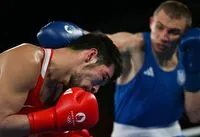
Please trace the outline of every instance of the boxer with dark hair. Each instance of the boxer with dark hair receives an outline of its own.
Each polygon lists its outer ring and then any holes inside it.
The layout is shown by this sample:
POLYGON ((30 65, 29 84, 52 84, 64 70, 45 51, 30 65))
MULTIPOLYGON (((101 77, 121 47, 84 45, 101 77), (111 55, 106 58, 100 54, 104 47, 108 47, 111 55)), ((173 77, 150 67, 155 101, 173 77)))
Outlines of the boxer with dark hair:
MULTIPOLYGON (((83 134, 87 132, 82 131, 82 129, 88 129, 94 126, 98 121, 99 116, 97 101, 93 93, 98 91, 100 86, 103 86, 119 77, 121 70, 121 63, 120 54, 118 50, 111 40, 107 36, 100 32, 95 32, 77 38, 64 47, 56 49, 48 48, 44 48, 28 43, 24 43, 5 51, 0 54, 0 109, 0 137, 22 137, 32 135, 40 135, 52 132, 62 132, 74 130, 78 130, 83 134)), ((71 31, 69 37, 64 37, 70 40, 73 34, 71 31)))

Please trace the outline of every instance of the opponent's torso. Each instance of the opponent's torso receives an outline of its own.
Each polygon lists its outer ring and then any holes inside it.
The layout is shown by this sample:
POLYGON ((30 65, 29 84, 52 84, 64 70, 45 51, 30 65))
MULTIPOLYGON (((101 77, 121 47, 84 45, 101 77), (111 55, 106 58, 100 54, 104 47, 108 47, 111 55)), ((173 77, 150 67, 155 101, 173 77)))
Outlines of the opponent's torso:
POLYGON ((183 87, 185 76, 183 67, 181 63, 181 58, 179 53, 179 62, 176 68, 172 71, 166 72, 162 70, 156 62, 155 58, 153 55, 151 47, 151 42, 149 33, 145 33, 144 36, 145 43, 144 54, 144 60, 143 64, 140 69, 135 75, 128 83, 124 84, 116 85, 115 102, 115 121, 119 123, 124 124, 138 126, 142 127, 161 126, 167 126, 175 121, 180 118, 184 109, 183 91, 183 87))

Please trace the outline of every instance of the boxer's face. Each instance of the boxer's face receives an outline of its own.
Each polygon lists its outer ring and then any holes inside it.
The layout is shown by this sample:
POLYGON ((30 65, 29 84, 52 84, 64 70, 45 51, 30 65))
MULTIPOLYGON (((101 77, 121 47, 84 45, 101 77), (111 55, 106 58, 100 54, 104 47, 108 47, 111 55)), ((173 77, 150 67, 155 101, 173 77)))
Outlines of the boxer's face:
POLYGON ((96 64, 91 64, 84 67, 84 68, 76 72, 71 79, 70 84, 70 86, 77 86, 82 87, 86 90, 95 93, 98 91, 100 86, 103 86, 109 82, 114 73, 114 65, 109 66, 96 64))
POLYGON ((100 86, 103 86, 109 82, 114 73, 114 65, 106 66, 105 64, 99 63, 98 62, 98 52, 95 48, 91 48, 93 49, 85 50, 80 54, 82 62, 74 69, 71 77, 69 82, 69 86, 72 87, 76 86, 81 87, 88 91, 95 93, 98 91, 100 86))
POLYGON ((153 45, 153 49, 157 52, 165 52, 165 51, 173 46, 177 45, 177 43, 184 32, 186 28, 186 20, 187 19, 183 18, 178 19, 170 18, 162 9, 159 13, 151 18, 150 21, 151 37, 153 45))

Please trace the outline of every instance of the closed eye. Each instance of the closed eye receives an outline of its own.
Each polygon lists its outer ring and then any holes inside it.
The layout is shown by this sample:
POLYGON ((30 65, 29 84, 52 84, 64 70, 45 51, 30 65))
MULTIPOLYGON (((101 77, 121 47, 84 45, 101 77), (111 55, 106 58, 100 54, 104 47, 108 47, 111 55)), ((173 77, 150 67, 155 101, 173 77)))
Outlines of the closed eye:
POLYGON ((109 75, 108 74, 107 72, 104 76, 103 74, 102 82, 103 80, 102 85, 106 85, 108 82, 109 84, 109 82, 111 79, 109 75))

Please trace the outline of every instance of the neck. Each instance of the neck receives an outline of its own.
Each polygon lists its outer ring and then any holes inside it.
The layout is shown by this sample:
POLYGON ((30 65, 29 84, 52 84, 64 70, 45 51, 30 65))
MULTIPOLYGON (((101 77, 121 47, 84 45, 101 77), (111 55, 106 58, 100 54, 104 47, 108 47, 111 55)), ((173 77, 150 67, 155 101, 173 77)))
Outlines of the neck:
POLYGON ((164 52, 160 53, 161 52, 155 52, 157 51, 153 50, 154 55, 155 55, 157 60, 161 66, 165 66, 170 64, 173 63, 171 64, 177 63, 177 46, 173 46, 164 52))
POLYGON ((59 82, 63 82, 64 79, 65 83, 68 83, 71 77, 74 70, 75 70, 75 66, 77 66, 79 62, 77 58, 78 58, 76 52, 71 50, 71 49, 66 48, 63 48, 59 49, 55 49, 54 52, 53 56, 48 69, 48 75, 47 75, 50 80, 58 81, 59 82))

